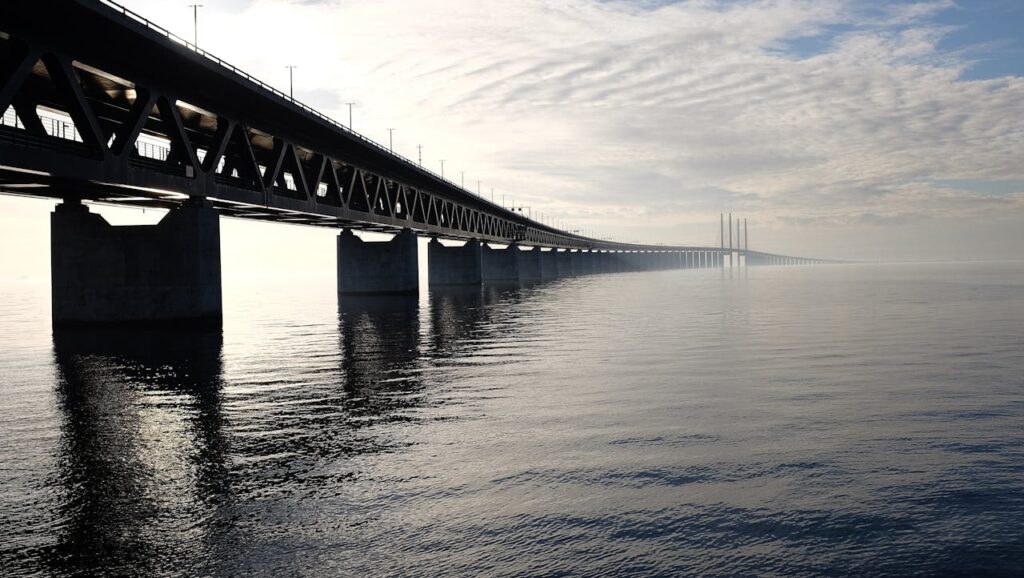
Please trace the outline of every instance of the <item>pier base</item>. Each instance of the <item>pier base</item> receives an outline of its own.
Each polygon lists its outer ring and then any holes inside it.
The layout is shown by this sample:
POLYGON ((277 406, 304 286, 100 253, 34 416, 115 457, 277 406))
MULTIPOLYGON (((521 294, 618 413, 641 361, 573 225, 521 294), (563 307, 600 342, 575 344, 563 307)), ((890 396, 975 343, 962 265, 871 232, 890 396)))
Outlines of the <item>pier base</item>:
POLYGON ((354 235, 351 230, 344 230, 337 238, 337 262, 338 294, 358 295, 417 294, 419 289, 418 264, 418 238, 412 231, 405 229, 387 242, 367 242, 354 235))
POLYGON ((553 249, 544 252, 540 247, 533 249, 539 253, 539 257, 541 276, 543 280, 557 279, 560 275, 559 273, 558 254, 557 250, 553 249))
POLYGON ((429 285, 434 286, 461 285, 480 285, 482 281, 482 254, 481 243, 475 239, 468 241, 462 246, 445 246, 435 238, 428 243, 428 273, 429 285))
POLYGON ((557 250, 556 259, 557 266, 560 277, 568 277, 573 275, 572 256, 571 250, 566 249, 561 250, 557 250))
POLYGON ((519 274, 517 254, 520 249, 513 243, 502 249, 495 249, 485 244, 482 247, 482 275, 484 283, 492 283, 496 282, 507 283, 519 281, 519 274))
POLYGON ((67 201, 57 206, 51 216, 51 256, 52 316, 54 325, 129 323, 169 323, 219 325, 222 321, 221 272, 218 212, 204 199, 191 199, 180 207, 173 209, 156 225, 130 226, 113 226, 78 201, 67 201))
POLYGON ((518 275, 520 281, 540 281, 544 280, 542 264, 542 253, 540 247, 535 247, 530 250, 521 250, 515 247, 515 258, 517 262, 518 275))

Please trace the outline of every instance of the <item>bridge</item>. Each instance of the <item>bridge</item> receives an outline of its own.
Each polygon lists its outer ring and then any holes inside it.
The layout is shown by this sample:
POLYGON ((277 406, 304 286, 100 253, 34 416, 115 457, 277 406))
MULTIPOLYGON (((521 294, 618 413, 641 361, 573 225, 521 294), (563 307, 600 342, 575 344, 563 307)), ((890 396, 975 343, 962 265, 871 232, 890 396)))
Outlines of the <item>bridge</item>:
POLYGON ((0 2, 0 193, 62 200, 51 216, 51 264, 54 323, 161 321, 220 321, 221 315, 219 216, 338 228, 338 290, 341 295, 418 292, 418 238, 426 235, 429 284, 442 285, 552 279, 572 275, 658 269, 820 263, 826 261, 752 251, 740 239, 740 223, 729 218, 729 233, 717 247, 649 245, 596 239, 541 223, 520 212, 496 204, 383 147, 119 5, 103 0, 35 0, 0 2), (112 227, 87 207, 91 203, 169 209, 158 225, 112 227), (388 242, 364 242, 353 230, 394 234, 388 242), (465 241, 460 247, 443 241, 465 241))

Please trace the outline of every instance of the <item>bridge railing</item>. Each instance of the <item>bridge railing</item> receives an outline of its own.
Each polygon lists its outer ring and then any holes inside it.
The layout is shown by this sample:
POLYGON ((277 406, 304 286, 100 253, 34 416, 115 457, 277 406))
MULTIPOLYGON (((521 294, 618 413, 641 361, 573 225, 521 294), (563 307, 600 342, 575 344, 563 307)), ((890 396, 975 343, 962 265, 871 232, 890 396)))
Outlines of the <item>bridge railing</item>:
MULTIPOLYGON (((78 142, 84 142, 79 132, 70 117, 63 118, 45 113, 37 109, 36 114, 46 134, 52 137, 78 142)), ((140 137, 135 144, 136 150, 140 156, 162 161, 167 159, 170 152, 170 147, 154 140, 146 140, 140 137)), ((26 127, 11 107, 0 116, 0 125, 26 131, 26 127)), ((201 150, 197 152, 201 161, 204 151, 201 150)))
MULTIPOLYGON (((36 113, 44 129, 48 135, 55 137, 80 142, 84 141, 70 118, 65 119, 36 113)), ((23 130, 27 128, 11 107, 0 116, 0 126, 8 126, 23 130)))

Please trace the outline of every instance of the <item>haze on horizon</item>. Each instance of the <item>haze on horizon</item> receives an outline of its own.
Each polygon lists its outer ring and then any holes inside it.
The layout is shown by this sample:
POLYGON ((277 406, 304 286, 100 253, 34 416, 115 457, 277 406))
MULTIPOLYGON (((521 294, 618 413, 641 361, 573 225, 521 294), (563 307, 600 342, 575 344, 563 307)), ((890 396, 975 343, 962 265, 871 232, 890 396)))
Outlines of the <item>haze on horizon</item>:
MULTIPOLYGON (((804 256, 872 260, 935 259, 1017 259, 1024 240, 1024 4, 1011 0, 890 2, 884 5, 866 0, 680 1, 531 0, 472 2, 425 0, 344 1, 210 0, 199 12, 199 45, 205 49, 287 92, 289 65, 295 65, 295 98, 347 124, 347 102, 355 102, 354 129, 386 145, 393 126, 395 151, 414 160, 421 144, 424 164, 458 182, 464 170, 466 188, 497 196, 602 236, 646 242, 717 245, 719 212, 728 212, 750 221, 751 248, 804 256)), ((333 271, 334 231, 226 220, 223 232, 225 272, 254 267, 333 271)), ((49 202, 1 196, 0 201, 0 263, 4 275, 45 275, 48 270, 49 202)), ((192 11, 186 4, 152 0, 123 0, 124 5, 183 37, 192 38, 192 11)), ((113 222, 153 222, 158 214, 105 209, 113 222)))

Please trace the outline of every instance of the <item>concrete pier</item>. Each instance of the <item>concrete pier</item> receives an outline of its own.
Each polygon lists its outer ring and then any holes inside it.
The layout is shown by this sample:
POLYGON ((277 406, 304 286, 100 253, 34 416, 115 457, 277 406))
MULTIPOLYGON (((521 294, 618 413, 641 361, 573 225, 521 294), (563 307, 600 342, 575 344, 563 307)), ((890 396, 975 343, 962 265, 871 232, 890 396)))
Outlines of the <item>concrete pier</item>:
POLYGON ((565 249, 558 250, 556 259, 558 264, 559 277, 564 278, 573 276, 572 261, 572 255, 570 250, 565 249))
POLYGON ((432 238, 428 245, 428 277, 430 286, 467 285, 480 285, 483 279, 482 268, 482 250, 481 243, 475 239, 468 241, 462 246, 445 246, 439 242, 437 238, 432 238))
POLYGON ((378 294, 416 294, 419 288, 418 269, 418 238, 412 231, 405 229, 387 242, 367 242, 354 235, 351 230, 346 229, 337 237, 337 262, 338 290, 339 294, 365 295, 378 294))
POLYGON ((545 251, 538 247, 533 250, 539 252, 539 257, 541 272, 541 276, 542 280, 547 280, 556 279, 560 277, 557 251, 553 249, 545 251))
POLYGON ((583 254, 582 250, 574 250, 568 251, 569 257, 569 262, 571 274, 574 276, 579 276, 584 274, 585 272, 583 261, 583 254))
POLYGON ((582 250, 574 256, 578 258, 579 266, 579 274, 584 275, 592 274, 595 272, 594 267, 594 252, 582 250))
POLYGON ((544 280, 541 260, 542 256, 541 251, 539 247, 535 247, 529 250, 522 250, 516 247, 514 252, 519 280, 522 281, 540 281, 544 280))
POLYGON ((51 255, 52 317, 54 325, 105 323, 173 323, 219 325, 222 319, 221 274, 219 228, 219 215, 207 201, 196 198, 171 211, 156 225, 132 226, 113 226, 78 201, 67 201, 57 206, 51 216, 51 255))
POLYGON ((497 282, 506 283, 519 281, 519 275, 517 253, 520 249, 513 243, 502 249, 495 249, 486 244, 482 244, 482 276, 484 284, 497 282))

